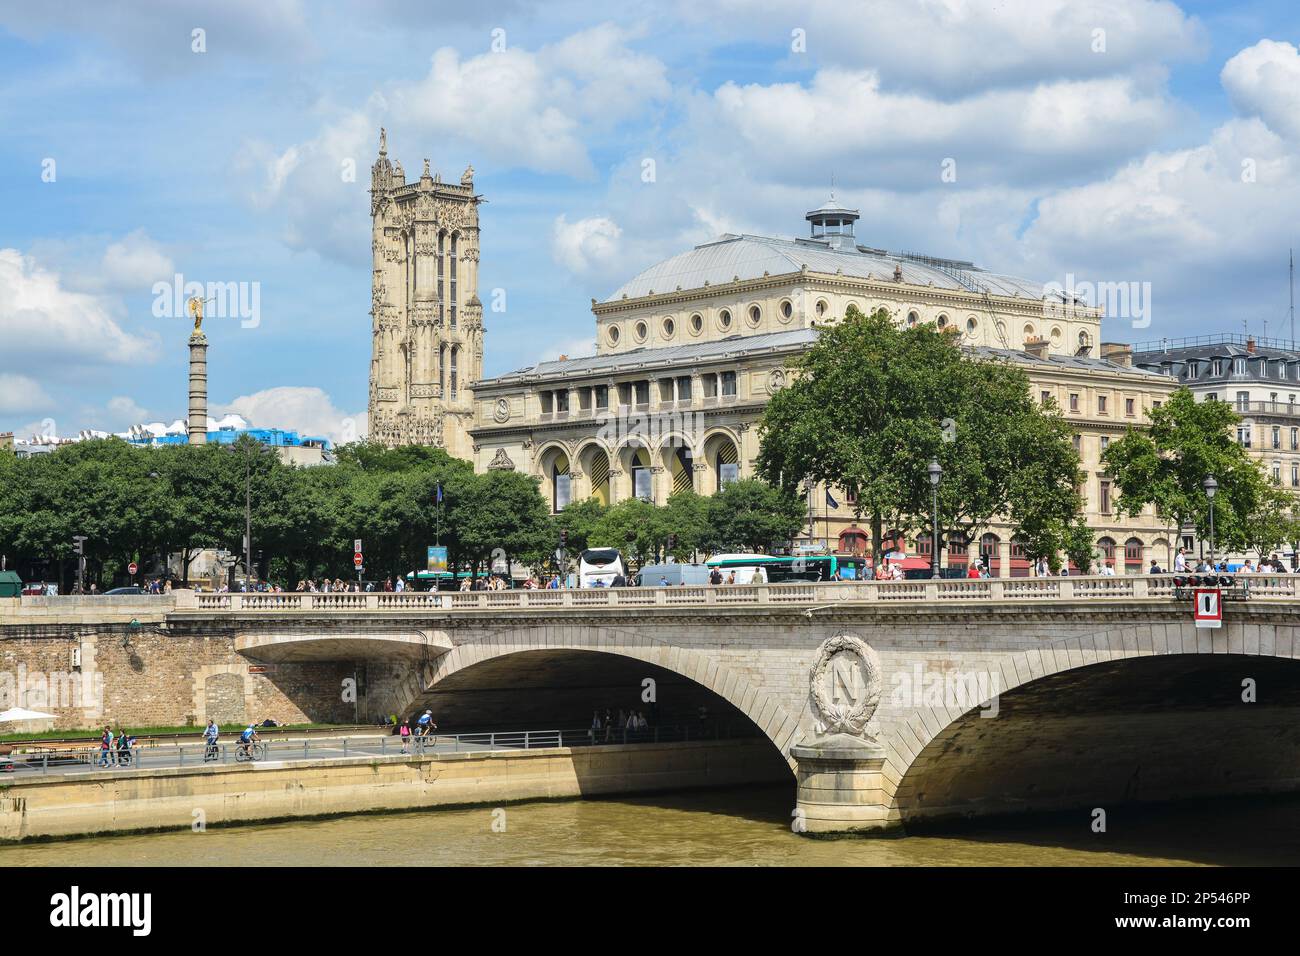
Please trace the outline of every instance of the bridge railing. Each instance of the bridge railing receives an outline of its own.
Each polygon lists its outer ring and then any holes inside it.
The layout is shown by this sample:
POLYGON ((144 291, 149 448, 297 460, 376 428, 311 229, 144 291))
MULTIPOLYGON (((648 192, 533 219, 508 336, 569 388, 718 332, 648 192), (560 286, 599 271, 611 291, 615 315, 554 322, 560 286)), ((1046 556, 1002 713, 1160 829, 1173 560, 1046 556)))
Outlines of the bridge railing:
MULTIPOLYGON (((759 732, 752 724, 736 725, 709 720, 696 723, 687 722, 634 730, 623 728, 583 728, 436 734, 410 738, 405 746, 397 735, 385 734, 368 736, 303 738, 298 740, 266 740, 256 743, 256 761, 309 761, 342 757, 427 756, 457 753, 470 754, 486 752, 603 745, 622 745, 738 739, 756 736, 759 732)), ((0 757, 0 768, 12 767, 14 772, 73 773, 107 770, 125 772, 173 767, 190 767, 245 762, 236 739, 220 741, 214 749, 203 743, 135 747, 104 751, 97 747, 64 748, 43 746, 26 747, 0 757)))
MULTIPOLYGON (((840 603, 940 604, 955 602, 1043 603, 1056 601, 1169 600, 1175 597, 1174 575, 1141 575, 835 582, 661 587, 447 592, 317 593, 261 594, 257 593, 197 594, 176 606, 225 611, 494 610, 498 609, 614 607, 697 607, 769 605, 828 605, 840 603)), ((1295 600, 1300 594, 1300 575, 1248 574, 1235 576, 1237 587, 1247 587, 1253 599, 1295 600)))

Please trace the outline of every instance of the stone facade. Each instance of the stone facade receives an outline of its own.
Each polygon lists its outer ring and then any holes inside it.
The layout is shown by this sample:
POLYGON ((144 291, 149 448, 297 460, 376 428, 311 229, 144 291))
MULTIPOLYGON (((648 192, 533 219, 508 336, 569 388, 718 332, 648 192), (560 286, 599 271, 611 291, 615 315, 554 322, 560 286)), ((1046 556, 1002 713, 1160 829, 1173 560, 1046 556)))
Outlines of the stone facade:
MULTIPOLYGON (((1174 386, 1167 376, 1133 367, 1125 347, 1100 342, 1101 311, 1075 303, 1057 303, 1040 284, 986 272, 968 263, 876 250, 854 244, 851 210, 824 207, 809 214, 814 234, 806 241, 729 235, 656 265, 592 308, 596 323, 596 355, 548 362, 476 383, 471 438, 475 469, 509 467, 538 476, 552 509, 592 496, 608 504, 638 495, 661 505, 679 489, 711 495, 728 479, 753 476, 759 448, 757 427, 767 400, 790 379, 789 365, 815 341, 818 326, 837 322, 851 304, 866 312, 884 308, 900 325, 927 322, 956 330, 973 357, 1022 366, 1035 398, 1054 401, 1073 428, 1084 473, 1085 520, 1094 531, 1100 561, 1112 561, 1118 573, 1146 571, 1153 557, 1167 565, 1177 541, 1152 510, 1123 519, 1113 512, 1114 489, 1100 462, 1107 443, 1146 421, 1151 407, 1166 399, 1174 386)), ((851 498, 842 490, 817 488, 809 492, 809 522, 798 541, 846 551, 863 546, 865 532, 856 526, 851 498)), ((948 550, 941 563, 963 565, 979 548, 1001 577, 1029 571, 1009 523, 998 520, 970 542, 948 550)), ((928 557, 927 537, 907 536, 899 549, 928 557)))
POLYGON ((472 408, 470 384, 482 374, 483 314, 478 294, 479 222, 472 167, 466 169, 459 183, 446 183, 431 173, 427 159, 418 181, 407 183, 402 165, 388 159, 385 133, 381 130, 379 156, 372 169, 371 202, 372 228, 372 346, 368 423, 370 439, 387 445, 420 444, 442 447, 455 457, 470 458, 466 429, 472 408))

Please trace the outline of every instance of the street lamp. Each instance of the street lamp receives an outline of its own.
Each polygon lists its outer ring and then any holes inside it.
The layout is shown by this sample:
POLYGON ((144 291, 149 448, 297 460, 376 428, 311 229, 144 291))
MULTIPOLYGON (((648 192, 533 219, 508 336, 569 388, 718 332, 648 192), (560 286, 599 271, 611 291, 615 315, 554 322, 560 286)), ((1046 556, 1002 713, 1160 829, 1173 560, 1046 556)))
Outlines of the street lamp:
POLYGON ((939 543, 937 505, 937 490, 943 471, 937 460, 932 459, 928 466, 927 471, 932 488, 932 579, 940 578, 939 569, 939 543))
MULTIPOLYGON (((245 588, 247 589, 252 576, 252 569, 253 545, 251 533, 251 470, 252 458, 256 451, 256 445, 246 445, 242 452, 245 462, 245 525, 244 548, 245 588)), ((232 444, 228 446, 233 453, 237 446, 232 444)))
POLYGON ((1218 483, 1212 475, 1204 481, 1203 486, 1209 501, 1209 525, 1211 560, 1211 570, 1217 569, 1217 564, 1215 560, 1214 508, 1214 499, 1218 489, 1218 483))

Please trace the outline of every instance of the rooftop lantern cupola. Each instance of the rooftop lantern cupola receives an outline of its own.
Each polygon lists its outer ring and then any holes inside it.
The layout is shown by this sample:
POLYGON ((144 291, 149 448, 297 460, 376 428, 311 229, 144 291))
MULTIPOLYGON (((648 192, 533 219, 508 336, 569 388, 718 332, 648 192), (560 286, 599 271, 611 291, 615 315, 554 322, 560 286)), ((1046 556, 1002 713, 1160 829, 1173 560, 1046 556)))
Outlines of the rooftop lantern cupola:
POLYGON ((856 249, 856 241, 854 235, 854 222, 861 217, 857 210, 847 208, 839 204, 832 193, 831 197, 821 206, 807 213, 805 217, 811 225, 811 238, 827 243, 832 249, 852 251, 856 249))

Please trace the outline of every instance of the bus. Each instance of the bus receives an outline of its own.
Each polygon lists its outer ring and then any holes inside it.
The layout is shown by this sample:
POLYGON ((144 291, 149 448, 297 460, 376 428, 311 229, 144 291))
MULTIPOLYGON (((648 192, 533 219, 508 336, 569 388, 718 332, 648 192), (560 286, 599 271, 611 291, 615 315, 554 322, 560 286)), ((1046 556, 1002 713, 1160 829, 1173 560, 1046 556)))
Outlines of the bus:
POLYGON ((765 580, 770 583, 832 581, 838 575, 841 580, 856 580, 867 576, 869 569, 863 557, 828 554, 777 556, 758 554, 723 554, 711 557, 705 563, 710 569, 717 568, 724 574, 724 581, 734 570, 737 584, 749 584, 765 580))
POLYGON ((578 562, 578 588, 611 587, 615 579, 621 575, 626 581, 627 570, 620 553, 616 548, 591 548, 581 552, 578 562))

